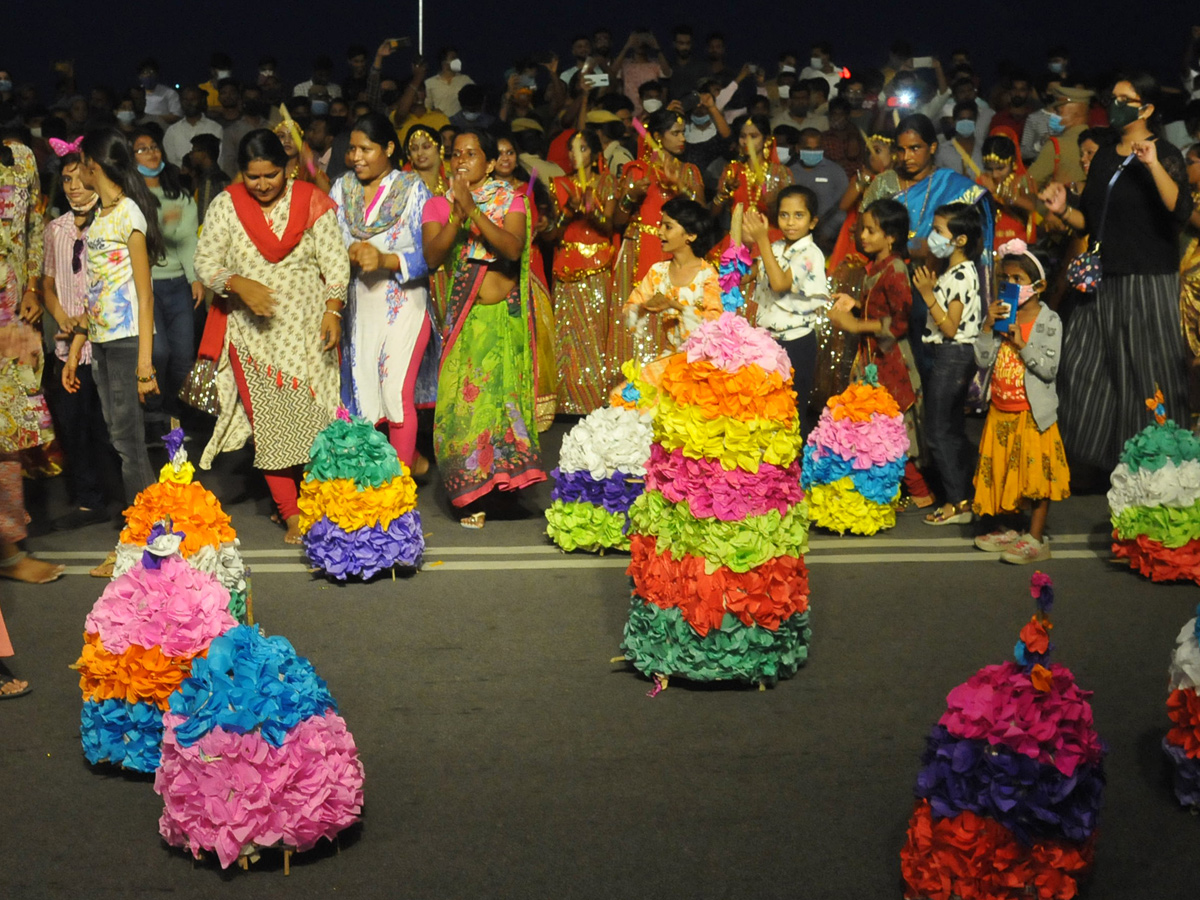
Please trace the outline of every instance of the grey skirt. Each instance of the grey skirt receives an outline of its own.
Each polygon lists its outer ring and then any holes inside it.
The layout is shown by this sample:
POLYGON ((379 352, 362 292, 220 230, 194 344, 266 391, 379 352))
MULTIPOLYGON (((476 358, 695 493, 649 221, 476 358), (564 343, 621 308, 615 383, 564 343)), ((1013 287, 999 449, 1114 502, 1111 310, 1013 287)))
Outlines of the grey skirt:
POLYGON ((1164 394, 1167 416, 1183 427, 1190 427, 1186 373, 1186 353, 1180 323, 1180 282, 1177 274, 1105 275, 1093 299, 1074 308, 1065 333, 1058 384, 1060 396, 1060 430, 1071 461, 1084 462, 1109 470, 1115 467, 1125 441, 1154 421, 1145 401, 1154 396, 1156 387, 1164 394))

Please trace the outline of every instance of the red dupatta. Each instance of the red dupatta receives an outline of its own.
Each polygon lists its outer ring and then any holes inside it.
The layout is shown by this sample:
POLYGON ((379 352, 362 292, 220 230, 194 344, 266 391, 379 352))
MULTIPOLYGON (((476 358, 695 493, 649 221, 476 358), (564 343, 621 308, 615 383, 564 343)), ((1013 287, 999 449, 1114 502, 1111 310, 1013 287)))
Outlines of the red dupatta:
MULTIPOLYGON (((239 183, 228 186, 225 191, 230 195, 239 222, 258 251, 269 263, 276 264, 283 261, 299 244, 304 234, 325 213, 337 207, 330 197, 310 182, 293 181, 288 211, 288 221, 282 236, 276 236, 269 225, 260 205, 249 193, 244 184, 239 183)), ((219 296, 214 299, 208 315, 198 353, 200 359, 218 360, 223 348, 228 314, 227 299, 219 296)))

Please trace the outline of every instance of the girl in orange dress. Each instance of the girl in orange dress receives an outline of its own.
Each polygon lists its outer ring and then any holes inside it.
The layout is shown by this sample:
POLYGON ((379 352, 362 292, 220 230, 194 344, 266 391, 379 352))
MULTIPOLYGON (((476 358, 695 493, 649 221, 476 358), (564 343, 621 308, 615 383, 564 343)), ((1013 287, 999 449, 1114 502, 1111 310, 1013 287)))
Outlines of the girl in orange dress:
POLYGON ((615 255, 611 228, 616 204, 613 179, 602 170, 600 141, 593 131, 576 132, 569 144, 573 173, 554 179, 554 202, 558 213, 548 235, 555 246, 553 299, 556 333, 556 366, 558 374, 558 411, 585 415, 605 404, 609 387, 620 371, 606 354, 616 320, 612 291, 612 272, 615 255))
MULTIPOLYGON (((663 204, 679 196, 704 204, 704 190, 701 174, 695 164, 685 164, 681 158, 686 145, 684 117, 672 110, 660 109, 649 116, 638 159, 625 165, 620 180, 614 222, 617 228, 624 228, 624 236, 614 270, 614 297, 627 299, 653 265, 669 258, 657 236, 662 219, 663 204)), ((623 327, 612 329, 614 339, 610 357, 620 362, 634 358, 642 361, 657 358, 668 345, 667 330, 658 324, 647 329, 631 332, 623 327)))

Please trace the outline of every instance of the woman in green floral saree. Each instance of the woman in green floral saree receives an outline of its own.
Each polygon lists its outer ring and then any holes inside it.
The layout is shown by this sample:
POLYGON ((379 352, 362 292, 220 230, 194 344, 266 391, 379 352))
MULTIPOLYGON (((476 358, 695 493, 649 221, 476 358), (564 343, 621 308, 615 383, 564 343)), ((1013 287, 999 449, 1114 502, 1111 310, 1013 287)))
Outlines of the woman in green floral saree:
MULTIPOLYGON (((496 140, 485 132, 470 129, 457 136, 450 164, 451 188, 446 197, 431 199, 425 208, 424 250, 431 269, 449 260, 452 282, 447 304, 433 441, 442 478, 453 504, 462 508, 494 490, 514 491, 544 480, 534 416, 536 379, 534 369, 533 324, 529 288, 526 198, 507 183, 490 177, 497 157, 496 140)), ((482 512, 462 519, 466 527, 483 527, 482 512)))

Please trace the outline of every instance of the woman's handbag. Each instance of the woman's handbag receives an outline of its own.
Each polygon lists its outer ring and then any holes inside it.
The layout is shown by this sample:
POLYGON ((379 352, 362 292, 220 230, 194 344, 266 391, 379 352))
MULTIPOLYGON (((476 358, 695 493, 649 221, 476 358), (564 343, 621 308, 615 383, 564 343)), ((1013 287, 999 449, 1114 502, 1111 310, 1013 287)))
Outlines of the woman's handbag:
POLYGON ((1136 157, 1132 152, 1122 161, 1108 183, 1098 228, 1094 239, 1090 243, 1088 249, 1070 261, 1066 269, 1066 281, 1075 289, 1086 294, 1095 293, 1102 280, 1102 268, 1100 250, 1106 216, 1112 189, 1117 179, 1128 164, 1136 157))

